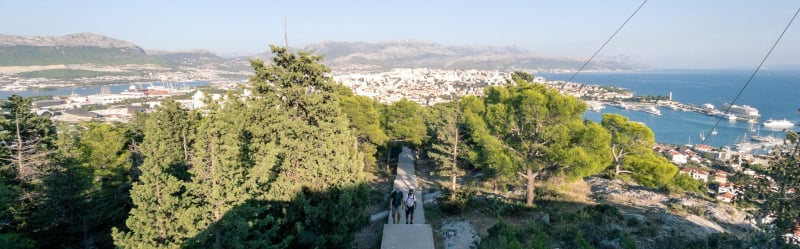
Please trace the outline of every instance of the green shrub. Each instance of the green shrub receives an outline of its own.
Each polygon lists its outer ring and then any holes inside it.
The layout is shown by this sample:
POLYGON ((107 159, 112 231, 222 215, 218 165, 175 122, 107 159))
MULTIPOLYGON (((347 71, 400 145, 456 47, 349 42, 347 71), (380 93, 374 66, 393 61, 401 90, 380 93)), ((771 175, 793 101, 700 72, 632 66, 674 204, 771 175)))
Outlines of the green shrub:
POLYGON ((705 195, 705 187, 702 181, 696 180, 685 174, 678 174, 674 176, 671 182, 667 184, 667 189, 671 194, 680 190, 697 193, 701 195, 705 195))
POLYGON ((464 187, 455 193, 446 189, 443 192, 439 206, 443 213, 450 215, 456 215, 461 214, 467 211, 469 207, 474 206, 475 202, 474 198, 475 192, 472 188, 468 187, 464 187))

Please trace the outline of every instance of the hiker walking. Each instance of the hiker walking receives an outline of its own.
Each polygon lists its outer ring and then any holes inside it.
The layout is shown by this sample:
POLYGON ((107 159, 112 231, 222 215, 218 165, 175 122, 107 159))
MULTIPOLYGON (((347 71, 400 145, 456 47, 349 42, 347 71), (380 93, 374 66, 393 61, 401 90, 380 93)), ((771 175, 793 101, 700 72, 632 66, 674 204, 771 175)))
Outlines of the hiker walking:
POLYGON ((389 214, 392 218, 393 225, 394 224, 398 224, 400 220, 400 205, 402 204, 403 194, 399 191, 394 189, 390 195, 389 201, 390 205, 389 210, 389 214))
POLYGON ((405 200, 405 207, 406 213, 405 211, 406 224, 413 224, 414 211, 416 208, 416 199, 414 194, 413 189, 409 189, 408 194, 405 200))

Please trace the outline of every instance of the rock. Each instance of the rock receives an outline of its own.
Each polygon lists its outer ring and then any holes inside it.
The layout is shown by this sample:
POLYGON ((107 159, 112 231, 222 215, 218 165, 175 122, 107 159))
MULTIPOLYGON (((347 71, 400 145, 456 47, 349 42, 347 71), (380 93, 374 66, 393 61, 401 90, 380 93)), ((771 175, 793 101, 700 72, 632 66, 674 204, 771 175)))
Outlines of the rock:
POLYGON ((548 213, 545 213, 541 218, 543 224, 548 225, 550 225, 550 218, 548 213))
POLYGON ((437 190, 435 192, 423 195, 423 203, 431 203, 435 201, 440 195, 441 197, 442 192, 437 190))
POLYGON ((384 211, 371 215, 370 220, 371 222, 383 219, 385 219, 388 217, 389 211, 384 210, 384 211))
POLYGON ((477 233, 473 226, 469 222, 463 221, 459 221, 457 222, 446 222, 442 227, 442 234, 445 238, 444 245, 445 248, 477 248, 477 245, 480 244, 480 237, 477 233))

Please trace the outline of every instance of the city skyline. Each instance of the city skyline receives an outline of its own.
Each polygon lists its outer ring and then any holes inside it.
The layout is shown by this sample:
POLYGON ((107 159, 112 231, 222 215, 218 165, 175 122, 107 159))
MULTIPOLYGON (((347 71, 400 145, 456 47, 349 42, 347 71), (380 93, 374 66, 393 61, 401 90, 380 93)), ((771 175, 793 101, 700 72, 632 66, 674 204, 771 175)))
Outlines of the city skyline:
MULTIPOLYGON (((368 42, 395 40, 412 40, 433 42, 445 45, 470 46, 520 47, 544 56, 588 58, 643 1, 575 1, 568 4, 548 1, 474 2, 441 1, 432 3, 418 1, 395 3, 349 1, 343 2, 312 2, 271 3, 256 1, 236 1, 224 4, 207 1, 129 2, 85 1, 74 2, 52 1, 7 1, 0 4, 0 22, 10 24, 0 26, 0 34, 19 35, 61 35, 84 32, 90 32, 130 41, 146 49, 176 51, 198 49, 210 50, 223 56, 255 54, 268 50, 268 44, 284 45, 284 17, 288 22, 288 38, 290 47, 329 41, 368 42)), ((800 5, 791 1, 752 2, 748 1, 698 1, 649 1, 601 52, 601 56, 626 55, 634 62, 660 68, 751 68, 758 64, 800 5)), ((766 65, 800 65, 800 28, 795 22, 767 61, 766 65)))

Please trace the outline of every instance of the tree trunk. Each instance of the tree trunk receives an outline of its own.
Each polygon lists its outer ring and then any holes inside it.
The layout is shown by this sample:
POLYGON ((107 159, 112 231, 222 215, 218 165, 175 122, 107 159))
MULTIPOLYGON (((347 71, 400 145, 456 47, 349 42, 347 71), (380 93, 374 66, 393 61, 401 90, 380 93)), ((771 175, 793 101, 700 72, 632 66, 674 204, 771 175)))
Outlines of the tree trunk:
POLYGON ((458 151, 459 139, 460 133, 457 125, 456 124, 455 135, 455 143, 453 144, 452 159, 452 183, 452 189, 454 194, 457 190, 457 186, 456 177, 458 166, 457 161, 458 151))
POLYGON ((624 148, 620 148, 618 153, 617 151, 616 153, 617 145, 618 144, 614 144, 612 147, 612 155, 614 159, 615 165, 615 179, 620 174, 621 170, 621 166, 624 154, 623 153, 624 148))
POLYGON ((183 142, 184 160, 184 161, 188 161, 189 159, 189 153, 187 139, 185 132, 186 131, 181 131, 181 134, 183 142))
POLYGON ((392 151, 392 147, 391 146, 387 144, 387 152, 386 167, 386 171, 389 172, 390 172, 390 159, 392 151))
POLYGON ((221 228, 221 224, 217 223, 215 223, 214 226, 214 238, 215 236, 214 247, 216 249, 221 249, 222 247, 221 228))
POLYGON ((22 176, 24 168, 23 159, 23 146, 21 133, 20 128, 20 122, 18 112, 15 112, 15 127, 16 131, 17 147, 17 177, 18 177, 22 176))
POLYGON ((534 173, 532 169, 527 169, 526 173, 524 177, 527 181, 526 185, 527 189, 526 204, 528 206, 533 206, 533 202, 535 197, 535 179, 538 175, 540 173, 534 173))
MULTIPOLYGON (((222 247, 221 231, 222 229, 220 223, 222 218, 221 209, 223 204, 221 200, 217 200, 214 204, 214 221, 213 225, 214 233, 214 248, 221 249, 222 247)), ((212 137, 211 142, 209 146, 210 152, 210 161, 211 187, 212 191, 218 188, 217 184, 216 171, 216 154, 216 137, 212 137)))

